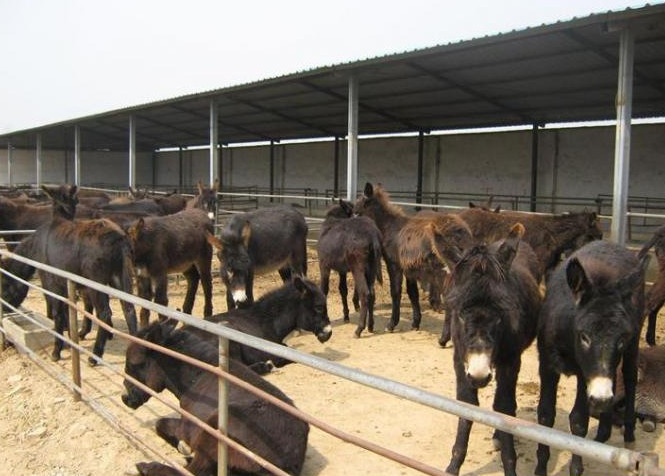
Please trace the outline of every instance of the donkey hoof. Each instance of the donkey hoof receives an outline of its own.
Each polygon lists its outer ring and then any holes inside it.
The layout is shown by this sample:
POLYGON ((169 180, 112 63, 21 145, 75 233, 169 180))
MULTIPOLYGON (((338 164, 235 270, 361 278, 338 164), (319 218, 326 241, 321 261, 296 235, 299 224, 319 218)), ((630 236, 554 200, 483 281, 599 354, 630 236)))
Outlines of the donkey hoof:
POLYGON ((415 331, 419 331, 420 330, 419 325, 412 325, 411 328, 411 330, 415 331))
POLYGON ((347 316, 346 315, 343 319, 344 324, 345 323, 349 323, 350 322, 350 318, 347 316))
POLYGON ((360 338, 363 329, 361 328, 357 328, 354 332, 354 337, 356 338, 360 338))
POLYGON ((95 367, 97 365, 97 361, 92 357, 88 357, 88 365, 91 367, 95 367))
POLYGON ((370 333, 374 333, 374 329, 373 326, 368 326, 367 331, 370 333))
POLYGON ((78 335, 79 339, 80 340, 84 340, 87 336, 88 332, 84 331, 80 331, 78 335))
POLYGON ((184 441, 183 440, 179 440, 177 447, 178 452, 185 456, 191 456, 192 454, 192 450, 190 446, 184 441))
POLYGON ((648 432, 654 432, 656 428, 656 424, 654 421, 650 420, 646 420, 642 422, 642 427, 643 431, 648 432))
POLYGON ((50 357, 51 361, 56 362, 60 360, 61 358, 60 353, 55 353, 55 352, 50 355, 50 357))

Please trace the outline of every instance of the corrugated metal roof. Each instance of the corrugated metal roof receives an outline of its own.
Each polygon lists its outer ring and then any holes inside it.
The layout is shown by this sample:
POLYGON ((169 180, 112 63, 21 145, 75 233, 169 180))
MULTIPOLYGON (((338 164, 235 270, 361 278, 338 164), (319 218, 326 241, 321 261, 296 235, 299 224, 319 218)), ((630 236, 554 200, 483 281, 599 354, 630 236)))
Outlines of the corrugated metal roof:
POLYGON ((35 133, 41 132, 44 148, 72 148, 74 124, 82 127, 82 146, 86 149, 127 149, 128 114, 134 114, 137 120, 137 143, 141 149, 150 150, 165 147, 202 145, 208 143, 209 101, 214 98, 218 104, 220 142, 227 143, 345 135, 347 127, 347 87, 349 74, 358 75, 360 85, 360 133, 394 133, 410 131, 610 119, 615 117, 614 103, 616 91, 619 34, 615 26, 630 24, 636 36, 633 117, 665 117, 665 4, 657 4, 616 12, 607 12, 522 30, 312 69, 235 86, 176 97, 51 124, 0 136, 0 146, 34 147, 35 133))

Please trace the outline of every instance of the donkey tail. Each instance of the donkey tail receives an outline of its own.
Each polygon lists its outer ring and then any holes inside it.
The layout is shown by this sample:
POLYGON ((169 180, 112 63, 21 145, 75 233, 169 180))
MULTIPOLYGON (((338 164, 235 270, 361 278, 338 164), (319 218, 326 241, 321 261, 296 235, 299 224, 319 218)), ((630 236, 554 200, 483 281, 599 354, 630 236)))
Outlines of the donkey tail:
POLYGON ((382 246, 378 236, 374 235, 370 247, 370 256, 369 254, 370 261, 369 266, 374 267, 376 275, 376 279, 379 283, 379 284, 383 285, 382 270, 381 262, 382 254, 382 246))
MULTIPOLYGON (((26 297, 29 289, 27 285, 7 276, 3 279, 2 298, 12 306, 16 307, 22 304, 26 297)), ((33 260, 39 261, 43 261, 43 257, 39 256, 39 235, 38 236, 35 232, 22 240, 20 244, 15 248, 14 253, 33 260)), ((31 279, 37 270, 32 266, 9 258, 2 260, 1 267, 8 272, 26 281, 31 279)))

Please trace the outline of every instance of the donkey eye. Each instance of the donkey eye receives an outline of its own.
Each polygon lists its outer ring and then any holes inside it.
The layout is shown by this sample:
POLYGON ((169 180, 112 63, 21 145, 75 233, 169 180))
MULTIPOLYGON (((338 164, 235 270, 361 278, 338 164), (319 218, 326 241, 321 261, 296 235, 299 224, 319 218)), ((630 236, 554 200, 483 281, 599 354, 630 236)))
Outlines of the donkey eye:
POLYGON ((585 348, 589 348, 591 344, 591 340, 589 336, 584 332, 580 332, 579 337, 582 344, 585 348))

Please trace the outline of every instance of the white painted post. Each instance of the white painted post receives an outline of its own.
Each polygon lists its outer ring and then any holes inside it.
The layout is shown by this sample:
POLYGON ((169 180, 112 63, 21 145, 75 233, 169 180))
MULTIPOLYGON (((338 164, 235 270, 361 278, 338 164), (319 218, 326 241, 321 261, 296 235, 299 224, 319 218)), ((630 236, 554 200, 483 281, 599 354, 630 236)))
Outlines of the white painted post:
POLYGON ((13 154, 13 149, 11 143, 8 144, 7 157, 7 181, 8 185, 12 185, 13 179, 12 181, 12 176, 13 154))
POLYGON ((128 185, 134 189, 136 185, 136 121, 134 115, 130 115, 129 118, 129 181, 128 185))
POLYGON ((348 105, 348 125, 347 158, 347 200, 355 202, 357 190, 358 142, 358 78, 354 75, 349 78, 348 105))
POLYGON ((626 28, 621 31, 619 57, 618 86, 616 100, 617 117, 615 151, 613 201, 611 235, 611 240, 621 245, 625 245, 627 226, 627 211, 630 153, 632 106, 634 50, 634 37, 630 29, 626 28))
POLYGON ((214 99, 211 99, 210 104, 210 159, 209 170, 210 174, 209 181, 209 186, 213 187, 218 175, 218 159, 219 155, 218 144, 218 118, 217 105, 214 99))
POLYGON ((37 133, 36 140, 36 182, 37 186, 41 186, 42 182, 42 142, 41 133, 37 133))
POLYGON ((81 185, 81 141, 80 126, 75 124, 74 131, 74 183, 77 187, 81 185))

